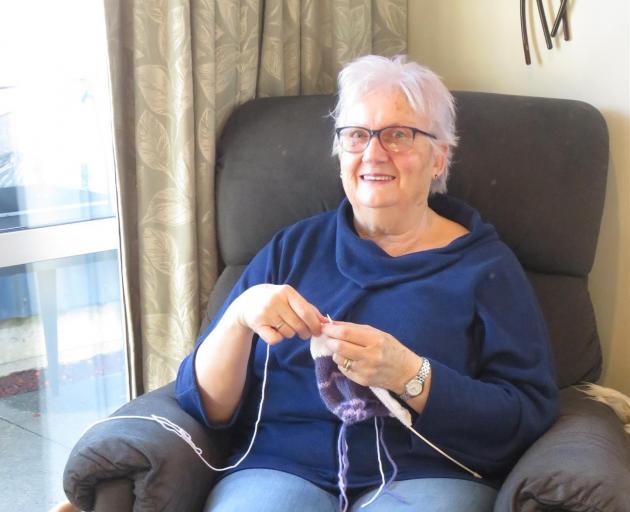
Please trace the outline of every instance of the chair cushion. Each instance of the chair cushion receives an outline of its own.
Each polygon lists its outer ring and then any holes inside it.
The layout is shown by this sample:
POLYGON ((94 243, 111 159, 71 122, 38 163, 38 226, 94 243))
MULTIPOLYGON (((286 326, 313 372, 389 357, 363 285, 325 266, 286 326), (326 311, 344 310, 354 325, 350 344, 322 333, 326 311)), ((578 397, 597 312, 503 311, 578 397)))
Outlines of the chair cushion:
POLYGON ((610 408, 589 398, 574 387, 561 391, 561 410, 559 420, 523 456, 509 475, 498 494, 494 510, 498 512, 538 512, 543 510, 573 512, 618 512, 630 510, 630 437, 625 432, 619 420, 610 408))
POLYGON ((467 92, 460 92, 456 94, 458 112, 457 125, 461 142, 455 153, 449 192, 477 208, 485 219, 495 225, 501 237, 511 247, 525 268, 541 273, 584 276, 590 272, 595 254, 604 200, 608 162, 608 133, 604 118, 593 106, 580 101, 467 92))
POLYGON ((241 106, 231 115, 219 141, 216 173, 218 240, 221 260, 227 265, 245 265, 277 231, 304 218, 336 207, 343 196, 337 160, 331 154, 333 139, 333 121, 329 114, 334 106, 334 96, 302 96, 256 99, 241 106))
POLYGON ((586 278, 561 275, 551 275, 528 271, 526 273, 533 287, 544 315, 550 336, 555 363, 556 381, 560 388, 586 381, 595 382, 600 375, 602 364, 601 346, 598 337, 594 312, 588 291, 586 278))

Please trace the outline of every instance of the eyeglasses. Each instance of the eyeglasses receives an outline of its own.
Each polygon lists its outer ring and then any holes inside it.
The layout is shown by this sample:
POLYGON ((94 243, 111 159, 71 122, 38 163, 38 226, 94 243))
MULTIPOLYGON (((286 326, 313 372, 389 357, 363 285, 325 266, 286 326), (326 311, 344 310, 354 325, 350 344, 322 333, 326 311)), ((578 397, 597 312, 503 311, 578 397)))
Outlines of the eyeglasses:
POLYGON ((400 153, 408 151, 412 148, 416 134, 421 134, 432 139, 438 139, 435 135, 413 127, 403 126, 390 126, 375 130, 357 126, 338 127, 335 131, 338 138, 342 150, 352 153, 361 153, 367 148, 372 138, 377 136, 383 148, 389 152, 396 153, 400 153))

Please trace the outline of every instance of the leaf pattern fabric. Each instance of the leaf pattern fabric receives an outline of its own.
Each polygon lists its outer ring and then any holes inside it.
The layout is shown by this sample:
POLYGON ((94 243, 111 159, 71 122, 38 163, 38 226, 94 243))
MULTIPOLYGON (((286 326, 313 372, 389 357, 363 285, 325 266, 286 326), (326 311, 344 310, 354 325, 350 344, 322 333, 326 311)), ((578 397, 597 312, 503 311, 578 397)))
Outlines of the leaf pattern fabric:
POLYGON ((406 52, 407 0, 104 0, 110 63, 123 269, 123 283, 132 397, 173 380, 181 360, 192 348, 218 268, 214 210, 214 158, 216 137, 233 108, 257 96, 269 96, 334 93, 337 73, 344 64, 361 55, 372 53, 390 56, 406 52))

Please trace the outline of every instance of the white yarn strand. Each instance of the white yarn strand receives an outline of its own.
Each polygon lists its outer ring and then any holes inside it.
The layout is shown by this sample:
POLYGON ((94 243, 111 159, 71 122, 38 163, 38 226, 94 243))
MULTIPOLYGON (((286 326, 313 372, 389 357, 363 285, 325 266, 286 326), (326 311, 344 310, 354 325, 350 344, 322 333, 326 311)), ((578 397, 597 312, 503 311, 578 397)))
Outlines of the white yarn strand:
POLYGON ((112 416, 95 422, 88 426, 83 433, 81 437, 88 431, 96 425, 110 421, 128 419, 133 419, 153 421, 157 423, 166 430, 173 433, 179 437, 190 446, 205 465, 214 471, 221 472, 236 468, 247 456, 250 452, 254 444, 262 414, 263 406, 265 395, 268 371, 268 363, 270 355, 270 345, 267 345, 266 352, 261 393, 261 398, 257 416, 251 441, 246 451, 236 463, 230 466, 222 468, 216 468, 202 456, 203 450, 197 446, 192 439, 191 435, 184 429, 168 419, 161 416, 153 415, 149 416, 131 415, 112 416))
POLYGON ((361 505, 360 508, 366 507, 375 501, 380 495, 383 489, 386 484, 386 479, 381 458, 380 443, 378 427, 377 418, 375 415, 374 419, 376 442, 377 455, 379 470, 381 477, 381 484, 375 493, 369 501, 361 505))

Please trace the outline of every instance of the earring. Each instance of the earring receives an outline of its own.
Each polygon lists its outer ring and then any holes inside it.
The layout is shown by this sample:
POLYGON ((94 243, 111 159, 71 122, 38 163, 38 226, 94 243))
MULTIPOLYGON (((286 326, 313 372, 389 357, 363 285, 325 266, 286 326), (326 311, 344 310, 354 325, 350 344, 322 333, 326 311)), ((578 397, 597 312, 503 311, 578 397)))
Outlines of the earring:
POLYGON ((434 175, 433 179, 436 180, 438 179, 438 174, 434 174, 434 175))

